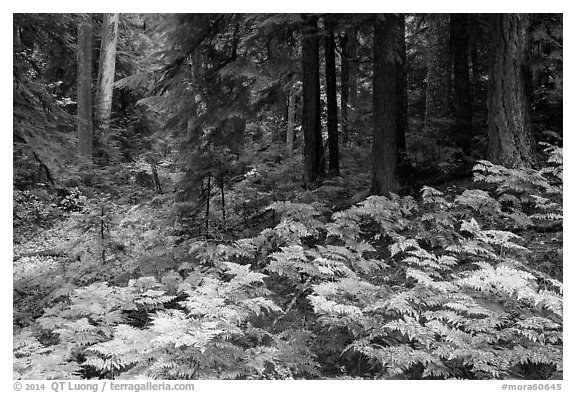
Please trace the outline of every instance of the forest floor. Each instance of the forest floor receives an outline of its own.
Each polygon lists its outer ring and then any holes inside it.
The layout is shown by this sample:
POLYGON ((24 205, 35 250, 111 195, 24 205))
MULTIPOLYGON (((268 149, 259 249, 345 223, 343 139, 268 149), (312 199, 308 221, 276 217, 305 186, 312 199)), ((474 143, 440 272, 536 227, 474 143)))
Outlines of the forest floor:
MULTIPOLYGON (((259 250, 250 265, 255 271, 269 273, 267 265, 278 256, 278 239, 265 240, 270 233, 298 232, 306 249, 332 247, 324 235, 309 237, 318 228, 327 232, 344 214, 370 214, 378 221, 381 210, 373 211, 366 185, 370 178, 356 166, 337 177, 325 180, 312 190, 304 190, 299 185, 298 167, 268 163, 252 169, 251 173, 225 189, 224 200, 219 192, 211 197, 209 217, 205 215, 205 200, 192 209, 169 194, 156 195, 150 184, 119 185, 116 196, 98 189, 76 188, 63 197, 46 189, 16 192, 13 277, 15 334, 27 331, 44 319, 48 309, 64 305, 78 289, 105 282, 116 288, 126 288, 144 277, 154 277, 168 293, 175 288, 170 280, 181 282, 188 272, 211 275, 205 266, 228 247, 236 252, 246 243, 259 250), (195 212, 195 217, 183 215, 182 211, 195 212), (274 204, 283 201, 284 206, 268 209, 274 204), (304 227, 293 229, 297 222, 304 222, 304 227)), ((469 177, 442 181, 433 189, 422 187, 427 179, 413 178, 413 183, 403 186, 404 195, 398 201, 398 210, 407 209, 390 228, 405 225, 404 236, 413 236, 433 253, 442 250, 433 242, 444 242, 471 218, 473 213, 483 227, 509 230, 518 235, 517 244, 529 251, 524 262, 525 268, 534 274, 562 282, 562 225, 555 219, 543 225, 524 225, 522 219, 500 210, 497 200, 475 189, 479 184, 469 177), (435 218, 440 224, 428 223, 429 217, 442 213, 443 201, 449 201, 450 229, 440 223, 446 218, 435 218), (426 207, 427 199, 441 203, 435 208, 426 207), (438 241, 436 234, 447 237, 438 241), (441 225, 439 234, 433 226, 441 225), (407 224, 402 216, 411 218, 407 224)), ((290 284, 277 277, 267 284, 276 293, 270 298, 283 306, 285 313, 260 324, 268 324, 274 329, 299 323, 299 318, 315 321, 314 311, 305 299, 311 293, 310 280, 297 284, 306 289, 299 295, 290 284)), ((384 244, 376 226, 363 224, 360 240, 375 247, 372 257, 386 262, 394 272, 389 285, 406 286, 400 275, 405 268, 394 259, 389 250, 393 242, 384 231, 384 244)), ((318 349, 323 376, 341 377, 342 366, 338 366, 338 355, 318 349)), ((147 326, 152 317, 150 311, 141 311, 128 319, 133 326, 147 326)), ((35 334, 44 345, 52 343, 52 334, 45 329, 35 334)), ((370 367, 366 364, 353 371, 348 369, 345 375, 365 375, 370 367)), ((540 378, 552 378, 553 368, 542 374, 529 374, 540 378)), ((485 182, 479 187, 496 195, 485 182)), ((102 375, 84 371, 84 377, 102 375)), ((527 186, 526 195, 534 191, 527 186)), ((505 240, 500 247, 509 247, 505 240)))

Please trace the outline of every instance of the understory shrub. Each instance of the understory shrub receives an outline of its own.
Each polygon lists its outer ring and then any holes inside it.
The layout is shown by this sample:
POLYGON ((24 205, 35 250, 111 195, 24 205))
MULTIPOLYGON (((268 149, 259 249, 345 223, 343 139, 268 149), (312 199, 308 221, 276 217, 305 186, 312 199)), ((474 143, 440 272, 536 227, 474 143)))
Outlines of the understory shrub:
POLYGON ((100 281, 78 289, 70 286, 53 295, 41 318, 14 334, 14 378, 72 378, 76 377, 190 379, 277 379, 335 377, 441 379, 561 378, 563 368, 563 283, 527 262, 530 251, 522 237, 523 230, 544 226, 562 219, 562 150, 549 147, 549 165, 542 170, 508 169, 481 160, 475 167, 475 179, 480 187, 454 195, 424 186, 419 197, 373 196, 348 209, 336 212, 319 203, 274 202, 267 208, 275 212, 277 224, 253 236, 228 242, 199 239, 187 243, 188 253, 172 270, 150 277, 135 278, 123 287, 100 281))

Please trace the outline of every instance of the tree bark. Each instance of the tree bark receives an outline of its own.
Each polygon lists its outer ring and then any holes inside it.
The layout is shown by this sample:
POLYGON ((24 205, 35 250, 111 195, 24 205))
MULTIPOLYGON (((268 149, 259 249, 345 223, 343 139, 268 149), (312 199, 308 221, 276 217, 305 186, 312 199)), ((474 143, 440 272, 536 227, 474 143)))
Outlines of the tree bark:
POLYGON ((322 147, 320 92, 319 63, 319 51, 317 17, 310 15, 304 15, 304 26, 302 46, 302 70, 303 92, 302 124, 304 136, 304 180, 306 187, 323 174, 322 147))
POLYGON ((232 138, 232 150, 236 153, 237 159, 241 156, 244 150, 244 142, 246 127, 246 119, 243 117, 237 116, 232 118, 232 133, 233 131, 232 138))
POLYGON ((448 14, 430 14, 429 21, 429 41, 427 65, 426 100, 425 126, 435 131, 442 142, 447 141, 446 122, 449 116, 449 106, 451 73, 450 46, 450 22, 448 14))
POLYGON ((17 254, 13 255, 13 261, 16 261, 23 258, 28 257, 33 257, 37 256, 46 257, 54 257, 58 258, 65 257, 68 255, 65 251, 56 249, 48 249, 46 250, 38 251, 25 253, 21 254, 17 254))
POLYGON ((379 195, 389 196, 391 191, 396 193, 400 187, 396 177, 397 155, 397 101, 398 97, 397 80, 397 58, 395 54, 399 40, 400 31, 398 17, 392 13, 391 14, 377 15, 374 24, 374 41, 373 48, 374 52, 373 93, 373 116, 374 120, 373 129, 373 192, 379 195))
POLYGON ((523 14, 490 14, 490 31, 488 105, 488 159, 495 163, 510 167, 532 166, 534 155, 534 138, 529 123, 529 110, 525 79, 528 75, 524 70, 528 53, 527 40, 528 17, 523 14))
POLYGON ((286 139, 287 125, 287 121, 289 101, 289 93, 285 92, 283 89, 279 89, 278 94, 276 106, 276 110, 277 116, 279 123, 279 133, 273 135, 273 139, 280 142, 286 139))
POLYGON ((486 102, 484 82, 482 81, 481 62, 479 48, 483 45, 480 41, 481 30, 479 24, 479 20, 480 16, 476 14, 468 14, 469 28, 469 32, 470 70, 471 88, 473 124, 474 124, 474 116, 479 116, 480 113, 486 111, 486 102))
POLYGON ((113 86, 115 74, 116 52, 118 33, 118 29, 119 13, 110 14, 106 13, 103 17, 102 34, 100 53, 98 76, 98 92, 96 98, 95 112, 98 129, 105 130, 109 128, 111 115, 113 92, 113 86))
MULTIPOLYGON (((542 85, 544 81, 545 75, 544 71, 544 67, 540 66, 536 66, 531 68, 530 87, 529 96, 531 105, 535 103, 535 94, 542 85)), ((546 52, 545 48, 546 44, 542 42, 536 42, 531 44, 531 57, 538 59, 542 58, 546 52)))
POLYGON ((457 147, 462 149, 466 156, 471 155, 472 117, 471 82, 470 81, 469 54, 468 14, 451 14, 450 18, 452 37, 453 51, 454 89, 455 123, 453 128, 452 139, 457 147))
POLYGON ((356 113, 358 98, 357 100, 358 81, 357 83, 358 75, 358 65, 357 61, 358 49, 357 32, 356 28, 351 28, 346 30, 347 42, 348 66, 349 81, 348 86, 348 112, 347 110, 348 119, 347 123, 348 127, 348 136, 353 131, 356 126, 356 113))
POLYGON ((340 36, 341 56, 341 67, 340 71, 341 81, 340 85, 341 95, 341 113, 342 135, 343 142, 346 146, 349 141, 349 120, 348 113, 350 89, 350 56, 349 49, 350 45, 349 43, 350 39, 348 30, 340 36))
POLYGON ((334 176, 339 175, 339 152, 338 129, 338 118, 337 91, 335 53, 335 46, 333 29, 334 24, 330 17, 325 17, 324 22, 326 35, 325 36, 325 62, 327 109, 327 120, 328 142, 329 155, 328 159, 329 163, 329 173, 334 176))
POLYGON ((207 185, 205 191, 206 202, 205 223, 205 227, 206 233, 208 233, 209 227, 209 221, 210 205, 211 191, 212 187, 211 182, 211 173, 208 173, 207 180, 207 185))
POLYGON ((287 126, 286 141, 286 145, 287 153, 288 157, 292 157, 294 149, 295 122, 296 106, 296 102, 298 89, 294 83, 290 90, 289 96, 288 115, 287 126))
POLYGON ((224 177, 222 174, 220 177, 220 181, 221 201, 222 216, 224 231, 226 227, 226 212, 225 197, 225 193, 224 189, 225 183, 224 177))
POLYGON ((78 27, 78 48, 77 59, 78 63, 77 80, 77 104, 79 152, 82 156, 91 160, 92 154, 92 136, 93 132, 92 117, 92 25, 91 16, 88 14, 82 16, 78 27))
POLYGON ((157 169, 157 165, 154 161, 150 161, 151 170, 152 174, 152 179, 154 184, 155 192, 160 195, 164 194, 162 188, 157 169))
POLYGON ((406 156, 406 134, 408 130, 408 107, 407 84, 406 61, 405 19, 404 13, 398 16, 399 28, 400 30, 398 36, 399 41, 398 45, 399 57, 399 62, 397 68, 397 86, 398 90, 397 109, 397 147, 400 156, 406 156))
POLYGON ((13 25, 13 40, 14 52, 18 51, 20 50, 21 40, 21 29, 19 25, 14 20, 13 25))

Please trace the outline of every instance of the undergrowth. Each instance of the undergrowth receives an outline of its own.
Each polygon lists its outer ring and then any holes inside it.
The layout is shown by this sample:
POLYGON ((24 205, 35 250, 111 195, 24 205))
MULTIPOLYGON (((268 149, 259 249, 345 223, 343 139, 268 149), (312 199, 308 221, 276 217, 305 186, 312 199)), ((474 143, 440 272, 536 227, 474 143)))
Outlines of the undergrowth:
MULTIPOLYGON (((33 282, 35 276, 44 300, 41 312, 14 330, 14 379, 90 378, 229 379, 367 378, 440 379, 550 379, 562 377, 563 277, 550 274, 529 263, 530 246, 521 236, 528 230, 545 230, 562 220, 562 149, 548 146, 549 162, 543 170, 509 169, 481 160, 474 168, 477 187, 455 195, 425 186, 417 197, 393 195, 389 198, 374 196, 338 212, 310 197, 311 203, 276 201, 267 206, 277 221, 253 235, 235 240, 191 239, 181 243, 162 225, 167 219, 150 206, 139 205, 126 212, 120 205, 103 213, 87 201, 76 216, 85 250, 63 268, 47 263, 39 273, 21 261, 15 282, 33 282), (123 254, 134 256, 128 267, 117 264, 123 254), (95 279, 108 270, 108 280, 95 279), (81 280, 78 270, 89 276, 81 280), (84 246, 92 240, 91 252, 84 246), (102 237, 102 227, 110 234, 102 237)), ((29 214, 34 216, 34 202, 30 202, 29 214)))

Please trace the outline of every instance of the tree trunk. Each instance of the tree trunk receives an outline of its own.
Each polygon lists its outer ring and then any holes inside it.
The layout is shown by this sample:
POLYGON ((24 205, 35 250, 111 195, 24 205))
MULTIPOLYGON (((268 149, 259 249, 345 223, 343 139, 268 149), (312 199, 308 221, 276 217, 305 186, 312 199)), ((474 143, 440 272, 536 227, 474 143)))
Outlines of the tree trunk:
POLYGON ((280 142, 286 140, 287 124, 288 109, 289 103, 289 93, 285 92, 283 89, 279 89, 278 94, 276 106, 276 110, 277 116, 279 123, 279 134, 273 134, 273 141, 280 142))
POLYGON ((101 206, 100 225, 101 249, 101 260, 103 265, 106 261, 106 240, 105 236, 106 222, 106 216, 105 212, 104 205, 101 206))
POLYGON ((236 153, 237 159, 242 155, 244 148, 244 140, 246 128, 246 119, 237 115, 236 117, 232 118, 233 135, 232 136, 232 144, 231 149, 236 153))
POLYGON ((351 28, 346 31, 348 52, 349 85, 348 86, 349 97, 348 104, 348 119, 347 123, 349 136, 351 131, 355 130, 357 117, 356 114, 358 98, 357 100, 358 81, 357 83, 358 75, 358 64, 357 60, 358 50, 357 31, 355 28, 351 28))
POLYGON ((208 173, 207 180, 207 185, 205 191, 206 202, 205 223, 205 227, 206 233, 208 233, 209 227, 210 202, 212 185, 211 184, 211 175, 212 174, 208 173))
POLYGON ((461 148, 466 156, 471 155, 472 117, 472 112, 471 89, 469 63, 469 53, 468 14, 451 14, 450 20, 451 24, 453 55, 454 85, 455 123, 453 128, 452 139, 457 147, 461 148))
POLYGON ((397 16, 393 14, 377 15, 374 25, 374 39, 373 108, 373 192, 379 195, 389 196, 391 192, 397 193, 399 186, 396 176, 397 156, 397 101, 398 97, 397 80, 397 58, 395 54, 399 40, 400 29, 397 16))
POLYGON ((159 177, 156 164, 154 161, 150 161, 149 163, 151 167, 152 177, 152 178, 154 185, 155 191, 157 194, 162 195, 163 193, 160 180, 159 177))
POLYGON ((287 125, 286 142, 286 146, 288 158, 293 156, 294 144, 295 117, 296 111, 296 102, 298 89, 294 83, 290 90, 289 96, 288 115, 287 125))
POLYGON ((528 75, 524 70, 527 54, 527 39, 528 17, 522 14, 490 14, 489 76, 488 99, 488 159, 495 163, 511 167, 531 166, 534 158, 534 138, 529 125, 528 100, 526 89, 525 79, 528 75))
POLYGON ((224 189, 225 183, 224 177, 222 174, 220 177, 220 182, 221 200, 222 218, 224 231, 226 228, 226 210, 225 197, 225 193, 224 189))
POLYGON ((399 27, 400 31, 398 36, 399 40, 398 48, 399 54, 399 62, 397 68, 397 86, 398 90, 397 109, 397 146, 400 156, 406 156, 406 133, 408 129, 408 108, 407 85, 406 60, 405 20, 404 14, 400 14, 398 17, 399 27))
POLYGON ((480 41, 481 30, 479 24, 480 15, 474 14, 468 14, 469 30, 470 71, 471 87, 472 109, 472 121, 474 125, 474 116, 485 118, 479 114, 486 112, 486 101, 485 82, 482 81, 481 62, 479 48, 483 45, 480 41))
POLYGON ((98 92, 96 98, 95 112, 98 129, 105 130, 109 128, 111 114, 113 93, 113 86, 115 74, 116 52, 118 33, 118 29, 119 13, 104 14, 103 19, 102 32, 98 76, 98 92))
MULTIPOLYGON (((479 63, 477 50, 476 43, 473 38, 470 42, 470 60, 471 64, 470 68, 471 74, 471 94, 475 100, 478 92, 479 78, 480 71, 479 70, 479 63)), ((474 107, 474 99, 473 102, 473 113, 475 112, 474 107)))
POLYGON ((14 52, 18 51, 20 50, 21 40, 21 29, 19 25, 14 21, 13 24, 13 40, 14 52))
POLYGON ((339 175, 339 152, 338 129, 338 118, 337 91, 335 55, 335 46, 333 28, 333 22, 329 17, 325 17, 324 20, 326 34, 325 39, 326 92, 327 100, 327 128, 328 134, 329 164, 329 173, 334 176, 339 175))
POLYGON ((92 154, 92 136, 93 132, 92 121, 92 26, 91 15, 87 14, 82 16, 78 27, 78 49, 77 58, 78 62, 77 81, 77 104, 79 151, 81 155, 91 160, 92 154))
POLYGON ((348 117, 349 94, 350 88, 350 57, 348 52, 349 46, 348 41, 350 40, 346 32, 340 36, 341 52, 341 81, 340 85, 341 93, 341 114, 342 134, 343 142, 346 146, 349 140, 348 117))
POLYGON ((303 92, 302 124, 304 136, 304 180, 306 187, 323 174, 321 117, 320 94, 319 65, 319 47, 318 38, 317 17, 309 15, 305 15, 302 48, 302 70, 303 92))
POLYGON ((449 104, 451 80, 450 37, 450 20, 448 14, 430 14, 429 21, 429 41, 427 65, 426 102, 425 125, 428 128, 433 130, 442 143, 447 141, 447 121, 449 117, 449 104))
MULTIPOLYGON (((531 69, 531 73, 530 82, 531 89, 529 93, 530 101, 531 105, 535 103, 535 94, 542 85, 544 81, 545 76, 544 72, 545 68, 541 66, 536 66, 531 69)), ((536 42, 531 45, 532 52, 530 56, 537 60, 541 59, 547 51, 545 50, 546 44, 542 42, 536 42)))

